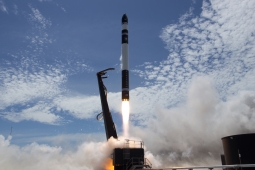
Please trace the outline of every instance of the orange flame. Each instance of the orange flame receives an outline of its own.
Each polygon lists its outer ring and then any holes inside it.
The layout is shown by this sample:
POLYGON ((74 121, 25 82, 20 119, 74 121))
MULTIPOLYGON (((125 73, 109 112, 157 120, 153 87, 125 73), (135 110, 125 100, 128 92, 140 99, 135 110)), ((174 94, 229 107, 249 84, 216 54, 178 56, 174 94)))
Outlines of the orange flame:
POLYGON ((105 169, 106 170, 114 170, 113 161, 111 158, 107 158, 106 162, 105 163, 105 167, 104 165, 105 169))

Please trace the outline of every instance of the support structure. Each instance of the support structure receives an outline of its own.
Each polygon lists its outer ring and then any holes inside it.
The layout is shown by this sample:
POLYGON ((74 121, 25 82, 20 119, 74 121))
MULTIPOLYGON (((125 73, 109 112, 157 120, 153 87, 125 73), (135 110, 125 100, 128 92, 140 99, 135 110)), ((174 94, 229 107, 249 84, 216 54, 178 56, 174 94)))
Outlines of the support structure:
POLYGON ((107 72, 109 70, 114 70, 114 68, 109 68, 105 70, 103 70, 97 73, 98 82, 100 95, 101 101, 102 111, 103 112, 97 115, 97 119, 99 120, 99 116, 102 114, 104 121, 105 128, 106 134, 107 141, 110 137, 112 137, 116 139, 118 138, 114 122, 113 121, 112 116, 110 112, 107 100, 107 90, 104 84, 102 79, 108 77, 104 76, 107 72))

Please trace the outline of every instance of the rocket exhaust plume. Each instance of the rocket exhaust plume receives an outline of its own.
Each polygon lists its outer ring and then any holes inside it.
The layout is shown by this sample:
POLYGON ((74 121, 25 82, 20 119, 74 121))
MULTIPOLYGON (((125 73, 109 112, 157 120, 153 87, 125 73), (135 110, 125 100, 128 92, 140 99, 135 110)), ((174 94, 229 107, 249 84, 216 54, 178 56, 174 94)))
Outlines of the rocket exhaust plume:
POLYGON ((124 14, 122 18, 122 41, 121 39, 122 45, 122 110, 123 122, 123 126, 124 136, 127 137, 128 137, 128 131, 129 113, 129 66, 128 47, 128 19, 126 14, 124 14))

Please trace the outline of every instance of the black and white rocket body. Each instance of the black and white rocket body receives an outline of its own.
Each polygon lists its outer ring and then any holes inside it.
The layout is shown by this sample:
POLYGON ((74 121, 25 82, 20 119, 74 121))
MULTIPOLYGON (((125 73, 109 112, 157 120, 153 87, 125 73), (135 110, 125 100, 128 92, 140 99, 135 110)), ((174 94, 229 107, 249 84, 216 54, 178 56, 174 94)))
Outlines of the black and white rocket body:
POLYGON ((122 18, 122 101, 129 101, 129 64, 128 47, 128 19, 125 13, 122 18))

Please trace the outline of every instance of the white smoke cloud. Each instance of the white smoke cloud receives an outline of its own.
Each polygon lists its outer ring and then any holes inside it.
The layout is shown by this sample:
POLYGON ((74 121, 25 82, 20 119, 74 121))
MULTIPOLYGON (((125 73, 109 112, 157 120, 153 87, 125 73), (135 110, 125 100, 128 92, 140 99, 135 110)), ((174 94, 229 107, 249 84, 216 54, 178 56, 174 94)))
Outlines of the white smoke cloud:
POLYGON ((211 79, 207 77, 195 77, 188 91, 187 101, 172 109, 158 108, 155 116, 150 118, 146 123, 146 127, 135 126, 131 126, 131 135, 141 137, 144 141, 148 151, 150 151, 154 156, 149 155, 152 159, 152 161, 157 161, 156 166, 167 166, 204 165, 221 164, 220 159, 220 154, 223 154, 223 150, 221 140, 222 137, 236 134, 255 132, 255 93, 248 91, 239 92, 238 94, 229 98, 225 101, 220 100, 217 92, 214 87, 211 79))
POLYGON ((115 140, 111 138, 108 142, 85 142, 76 148, 72 150, 65 151, 62 147, 58 146, 51 146, 43 144, 33 143, 22 147, 15 145, 11 144, 11 135, 6 139, 0 134, 0 165, 1 169, 10 170, 16 169, 23 170, 57 170, 61 170, 65 169, 70 170, 74 169, 79 170, 103 169, 105 161, 109 158, 111 153, 114 148, 122 146, 122 143, 115 140))

